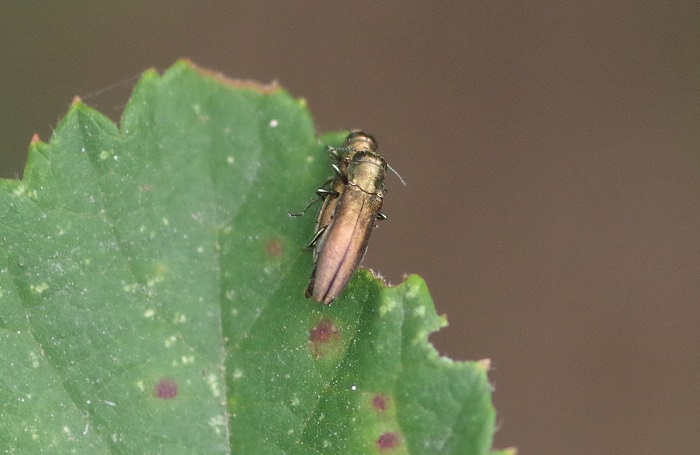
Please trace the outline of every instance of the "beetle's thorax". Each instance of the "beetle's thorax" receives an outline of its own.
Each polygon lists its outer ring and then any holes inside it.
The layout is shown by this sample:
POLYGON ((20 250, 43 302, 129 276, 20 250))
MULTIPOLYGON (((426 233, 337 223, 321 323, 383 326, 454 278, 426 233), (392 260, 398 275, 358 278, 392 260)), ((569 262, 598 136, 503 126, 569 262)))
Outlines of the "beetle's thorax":
POLYGON ((347 172, 348 184, 359 187, 365 193, 383 196, 384 190, 384 183, 387 167, 385 160, 380 155, 371 152, 363 151, 364 152, 356 152, 348 166, 347 172))

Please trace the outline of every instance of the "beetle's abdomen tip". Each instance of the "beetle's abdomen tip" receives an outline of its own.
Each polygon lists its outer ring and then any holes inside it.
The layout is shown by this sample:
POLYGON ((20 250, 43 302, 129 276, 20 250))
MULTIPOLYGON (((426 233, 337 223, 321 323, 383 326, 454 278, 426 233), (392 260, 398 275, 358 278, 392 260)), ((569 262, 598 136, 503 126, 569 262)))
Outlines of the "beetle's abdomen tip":
POLYGON ((316 295, 314 292, 313 286, 309 285, 304 294, 306 298, 313 298, 313 300, 326 306, 329 306, 336 298, 331 298, 327 295, 316 295))

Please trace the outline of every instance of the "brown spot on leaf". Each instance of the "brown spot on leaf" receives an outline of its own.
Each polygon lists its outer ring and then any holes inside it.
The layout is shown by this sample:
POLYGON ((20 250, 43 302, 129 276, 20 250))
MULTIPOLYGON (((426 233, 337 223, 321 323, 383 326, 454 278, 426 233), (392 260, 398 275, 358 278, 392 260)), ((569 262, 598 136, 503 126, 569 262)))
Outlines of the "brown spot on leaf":
POLYGON ((398 446, 400 442, 399 437, 396 433, 392 432, 386 432, 381 434, 377 440, 377 445, 380 452, 387 451, 393 449, 398 446))
POLYGON ((41 142, 41 139, 38 133, 34 133, 34 134, 32 137, 30 144, 33 145, 41 142))
POLYGON ((387 396, 380 394, 376 394, 372 399, 372 405, 375 410, 380 411, 384 411, 387 409, 388 405, 388 400, 389 400, 387 396))
POLYGON ((329 344, 333 344, 340 339, 340 334, 338 329, 332 319, 323 317, 309 332, 309 339, 312 350, 317 358, 324 356, 330 350, 329 344))
POLYGON ((283 253, 284 249, 282 243, 279 239, 273 239, 266 242, 265 246, 265 250, 268 256, 275 257, 280 257, 283 253))
POLYGON ((178 386, 175 380, 168 378, 161 378, 159 382, 155 385, 154 390, 154 394, 157 398, 164 399, 171 399, 176 397, 178 392, 178 386))

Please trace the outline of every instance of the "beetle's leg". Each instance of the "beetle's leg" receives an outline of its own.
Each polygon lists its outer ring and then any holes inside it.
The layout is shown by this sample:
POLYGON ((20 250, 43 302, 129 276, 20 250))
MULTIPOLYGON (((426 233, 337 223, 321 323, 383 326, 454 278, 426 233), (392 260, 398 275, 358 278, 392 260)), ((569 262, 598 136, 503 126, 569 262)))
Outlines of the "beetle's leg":
POLYGON ((317 231, 312 239, 306 247, 308 249, 312 249, 315 245, 318 240, 325 231, 327 228, 327 226, 324 226, 317 231))
POLYGON ((319 195, 319 196, 315 198, 300 212, 288 212, 289 217, 299 217, 305 215, 305 213, 311 206, 317 202, 318 202, 323 199, 323 197, 319 195))
POLYGON ((316 194, 318 195, 320 199, 324 199, 328 196, 330 195, 335 196, 339 196, 339 194, 337 191, 325 189, 326 188, 320 188, 316 190, 316 194))
POLYGON ((347 176, 340 168, 337 164, 333 164, 332 167, 337 176, 341 178, 342 179, 344 184, 347 185, 348 183, 347 176))
POLYGON ((301 212, 288 212, 289 217, 296 217, 303 216, 308 209, 317 202, 318 202, 324 199, 329 195, 338 196, 338 192, 324 188, 332 182, 331 178, 324 183, 322 187, 316 190, 317 197, 312 200, 301 212))
MULTIPOLYGON (((378 221, 386 220, 387 218, 387 217, 384 213, 380 212, 379 211, 375 217, 375 220, 378 221)), ((374 228, 376 228, 379 226, 376 224, 374 224, 374 228)))
POLYGON ((310 298, 313 294, 314 287, 315 283, 315 278, 316 268, 314 265, 314 268, 312 272, 309 284, 304 294, 306 298, 310 298))

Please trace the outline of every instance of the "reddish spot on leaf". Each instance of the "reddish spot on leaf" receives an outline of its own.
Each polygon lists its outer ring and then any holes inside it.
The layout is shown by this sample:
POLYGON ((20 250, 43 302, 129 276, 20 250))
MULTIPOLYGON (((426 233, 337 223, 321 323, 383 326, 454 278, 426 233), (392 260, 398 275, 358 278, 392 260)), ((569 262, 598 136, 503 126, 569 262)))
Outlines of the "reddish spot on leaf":
POLYGON ((310 344, 315 356, 318 358, 326 354, 329 349, 328 344, 340 339, 340 334, 338 328, 330 318, 322 318, 310 331, 309 336, 310 344))
POLYGON ((274 239, 267 241, 265 248, 267 255, 273 257, 280 257, 283 253, 283 245, 279 239, 274 239))
POLYGON ((372 405, 375 410, 380 411, 384 411, 387 409, 388 405, 388 397, 385 396, 381 394, 378 394, 373 397, 372 401, 372 405))
POLYGON ((333 322, 330 318, 322 318, 312 329, 310 333, 310 341, 318 343, 325 343, 329 342, 333 338, 339 336, 337 328, 333 322))
POLYGON ((157 398, 164 399, 171 399, 176 397, 178 392, 178 386, 174 379, 167 378, 161 378, 159 382, 155 385, 154 390, 154 394, 157 398))
POLYGON ((399 445, 399 437, 396 433, 392 432, 386 432, 381 434, 377 441, 377 445, 380 451, 380 452, 385 451, 391 450, 399 445))

